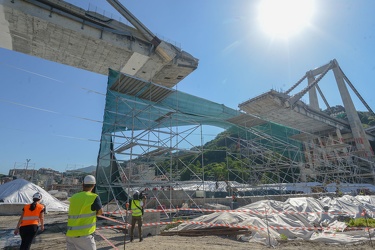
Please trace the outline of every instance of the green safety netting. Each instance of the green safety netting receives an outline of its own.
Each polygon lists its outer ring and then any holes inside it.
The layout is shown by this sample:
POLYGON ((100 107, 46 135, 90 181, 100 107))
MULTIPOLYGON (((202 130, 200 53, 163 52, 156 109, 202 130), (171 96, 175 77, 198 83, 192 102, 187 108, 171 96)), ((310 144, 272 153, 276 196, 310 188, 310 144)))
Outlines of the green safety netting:
MULTIPOLYGON (((114 199, 125 202, 128 198, 127 194, 121 186, 115 186, 119 179, 118 164, 113 149, 113 140, 112 135, 120 131, 137 131, 192 125, 210 125, 227 129, 235 126, 239 126, 227 121, 243 114, 239 111, 211 101, 179 91, 136 78, 111 69, 109 69, 109 74, 103 123, 100 147, 96 174, 98 183, 97 190, 104 204, 114 199)), ((273 133, 278 130, 281 130, 272 136, 276 137, 280 136, 281 140, 287 141, 290 135, 298 133, 298 131, 291 130, 287 133, 284 132, 286 128, 274 124, 273 133)), ((265 125, 259 125, 258 128, 259 133, 264 133, 265 125)), ((264 141, 269 141, 269 137, 264 141)))
POLYGON ((215 103, 211 101, 179 91, 161 86, 153 83, 134 78, 110 69, 109 75, 107 96, 106 97, 106 110, 105 108, 103 131, 110 132, 125 130, 143 130, 153 128, 157 128, 199 124, 211 125, 226 128, 231 125, 224 121, 240 114, 239 111, 229 108, 222 104, 215 103), (130 89, 120 92, 116 91, 113 86, 120 81, 120 77, 130 79, 129 85, 133 85, 130 89), (134 91, 138 84, 142 87, 134 91), (136 117, 130 120, 129 117, 136 117), (131 112, 137 112, 135 115, 131 112))

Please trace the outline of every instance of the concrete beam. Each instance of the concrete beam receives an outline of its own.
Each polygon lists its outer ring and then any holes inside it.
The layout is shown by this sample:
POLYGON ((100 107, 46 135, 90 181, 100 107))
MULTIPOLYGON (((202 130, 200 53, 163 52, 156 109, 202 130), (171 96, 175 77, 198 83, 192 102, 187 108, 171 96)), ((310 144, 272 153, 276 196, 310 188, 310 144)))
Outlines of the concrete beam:
POLYGON ((286 105, 289 96, 275 91, 271 91, 269 92, 245 102, 239 105, 239 108, 249 114, 255 115, 262 119, 281 124, 302 131, 309 133, 316 134, 326 131, 331 131, 337 128, 344 131, 350 130, 349 124, 345 121, 336 119, 318 110, 312 109, 307 105, 300 101, 297 101, 292 109, 286 105))
POLYGON ((133 27, 93 12, 86 11, 63 1, 51 0, 18 0, 14 1, 0 0, 0 47, 34 56, 101 74, 108 75, 108 67, 148 81, 152 81, 161 85, 172 87, 196 69, 198 65, 198 59, 168 43, 163 41, 163 45, 166 51, 172 51, 169 55, 175 55, 174 60, 167 61, 155 51, 153 44, 145 39, 143 35, 133 27))

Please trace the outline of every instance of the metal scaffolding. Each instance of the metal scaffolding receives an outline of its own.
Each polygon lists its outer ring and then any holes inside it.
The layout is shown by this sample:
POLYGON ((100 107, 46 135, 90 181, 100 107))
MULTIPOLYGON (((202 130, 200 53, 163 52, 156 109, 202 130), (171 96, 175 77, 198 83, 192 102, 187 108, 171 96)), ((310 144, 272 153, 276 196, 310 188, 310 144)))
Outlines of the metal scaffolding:
MULTIPOLYGON (((235 193, 243 196, 281 194, 293 195, 299 191, 290 187, 296 184, 319 187, 323 191, 326 185, 344 183, 356 184, 363 183, 371 183, 373 175, 368 170, 374 167, 373 159, 360 155, 350 140, 343 139, 341 132, 351 127, 346 122, 331 118, 320 111, 313 110, 315 117, 305 113, 306 118, 301 118, 301 113, 295 116, 295 108, 281 111, 290 116, 286 119, 297 119, 290 124, 298 124, 298 119, 307 124, 312 120, 324 130, 315 131, 311 128, 303 130, 297 126, 288 126, 255 112, 251 105, 254 100, 268 101, 259 109, 275 109, 275 102, 279 106, 283 99, 291 100, 287 94, 271 91, 272 97, 265 95, 256 98, 239 105, 243 112, 194 96, 110 70, 102 135, 97 167, 98 191, 104 203, 115 201, 120 208, 134 190, 145 190, 151 193, 151 206, 161 206, 167 204, 170 208, 182 203, 196 204, 195 198, 226 197, 235 193), (220 146, 211 147, 204 130, 209 126, 215 126, 224 129, 220 138, 220 146), (212 153, 222 158, 220 162, 207 162, 212 153), (206 192, 201 197, 200 191, 206 192), (213 163, 216 170, 212 170, 213 163)), ((293 97, 293 105, 299 105, 298 109, 307 106, 293 97)))

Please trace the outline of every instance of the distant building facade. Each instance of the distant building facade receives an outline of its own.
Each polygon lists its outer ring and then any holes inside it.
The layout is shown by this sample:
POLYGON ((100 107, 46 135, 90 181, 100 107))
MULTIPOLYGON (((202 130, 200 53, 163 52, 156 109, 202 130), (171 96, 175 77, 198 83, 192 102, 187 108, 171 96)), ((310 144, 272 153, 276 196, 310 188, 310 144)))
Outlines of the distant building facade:
POLYGON ((70 194, 74 193, 82 189, 82 182, 83 178, 87 173, 77 170, 64 172, 64 173, 54 170, 50 168, 40 168, 39 170, 22 168, 16 168, 9 170, 8 176, 3 176, 0 180, 0 184, 1 184, 17 179, 21 178, 31 182, 41 187, 47 191, 53 190, 64 191, 68 192, 70 194))

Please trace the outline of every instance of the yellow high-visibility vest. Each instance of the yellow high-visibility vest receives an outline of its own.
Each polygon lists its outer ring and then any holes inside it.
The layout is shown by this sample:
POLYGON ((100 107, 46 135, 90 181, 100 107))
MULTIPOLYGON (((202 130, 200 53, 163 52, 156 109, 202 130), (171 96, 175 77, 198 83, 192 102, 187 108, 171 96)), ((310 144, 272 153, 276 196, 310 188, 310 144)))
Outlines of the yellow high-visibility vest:
POLYGON ((90 192, 83 191, 74 195, 69 199, 70 203, 68 214, 68 218, 67 231, 66 235, 71 237, 86 236, 91 234, 95 232, 96 228, 96 211, 91 211, 91 206, 95 200, 98 195, 90 192))
POLYGON ((142 216, 142 213, 140 200, 132 200, 131 207, 132 212, 132 216, 142 216))

